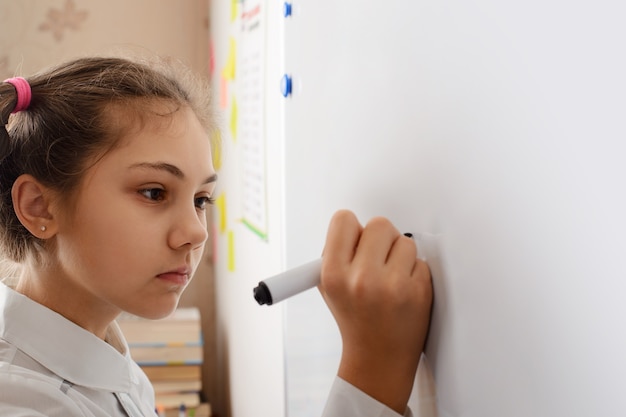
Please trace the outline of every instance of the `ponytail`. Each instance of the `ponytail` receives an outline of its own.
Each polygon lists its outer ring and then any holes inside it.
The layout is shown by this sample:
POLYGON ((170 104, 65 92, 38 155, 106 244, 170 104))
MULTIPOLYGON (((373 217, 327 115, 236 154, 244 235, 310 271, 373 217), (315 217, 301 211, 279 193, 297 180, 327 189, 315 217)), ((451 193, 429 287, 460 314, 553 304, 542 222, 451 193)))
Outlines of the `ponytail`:
MULTIPOLYGON (((30 104, 32 96, 31 88, 27 80, 22 77, 15 77, 4 80, 2 84, 8 84, 12 85, 15 92, 14 97, 10 97, 9 104, 4 101, 0 104, 0 121, 2 122, 2 126, 0 129, 0 161, 6 156, 10 149, 8 132, 6 130, 6 124, 8 123, 9 115, 12 113, 17 113, 23 110, 26 110, 30 104)), ((0 91, 0 97, 4 94, 0 91)))

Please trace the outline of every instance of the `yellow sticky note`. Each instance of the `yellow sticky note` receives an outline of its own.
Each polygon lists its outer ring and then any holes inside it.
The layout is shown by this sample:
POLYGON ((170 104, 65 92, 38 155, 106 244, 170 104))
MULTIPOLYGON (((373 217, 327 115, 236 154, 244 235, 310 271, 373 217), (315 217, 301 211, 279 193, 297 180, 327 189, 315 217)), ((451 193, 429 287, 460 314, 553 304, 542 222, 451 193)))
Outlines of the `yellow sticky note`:
POLYGON ((221 143, 222 145, 221 133, 219 129, 214 129, 212 133, 212 139, 211 144, 212 142, 212 160, 215 170, 220 170, 222 166, 222 154, 221 143))
POLYGON ((231 0, 231 14, 230 19, 231 17, 231 22, 235 20, 236 20, 237 15, 237 11, 238 1, 240 0, 231 0))
POLYGON ((226 197, 224 191, 215 199, 215 206, 217 207, 218 215, 218 222, 220 234, 226 232, 227 222, 226 201, 226 197))
POLYGON ((233 272, 235 271, 235 252, 234 237, 234 233, 231 229, 228 232, 228 254, 227 265, 228 271, 233 272))
POLYGON ((237 103, 234 97, 232 100, 231 106, 230 119, 230 129, 233 141, 235 141, 236 143, 237 135, 238 113, 237 103))
POLYGON ((231 37, 229 41, 229 50, 225 66, 222 71, 222 76, 227 80, 231 81, 235 79, 236 71, 236 50, 237 46, 235 38, 231 37))
POLYGON ((229 80, 234 80, 236 76, 237 58, 237 45, 235 39, 231 37, 229 44, 229 61, 228 65, 229 71, 229 80))

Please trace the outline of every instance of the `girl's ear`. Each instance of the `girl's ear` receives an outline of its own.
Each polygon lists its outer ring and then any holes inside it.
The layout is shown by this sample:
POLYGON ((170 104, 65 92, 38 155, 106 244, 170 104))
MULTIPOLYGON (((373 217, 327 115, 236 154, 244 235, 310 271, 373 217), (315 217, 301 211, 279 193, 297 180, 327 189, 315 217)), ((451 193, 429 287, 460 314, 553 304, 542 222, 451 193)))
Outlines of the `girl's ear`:
POLYGON ((12 187, 12 199, 15 212, 22 225, 35 236, 44 239, 52 237, 57 231, 57 224, 52 214, 50 196, 50 192, 47 192, 47 188, 31 175, 27 174, 23 174, 17 178, 12 187))

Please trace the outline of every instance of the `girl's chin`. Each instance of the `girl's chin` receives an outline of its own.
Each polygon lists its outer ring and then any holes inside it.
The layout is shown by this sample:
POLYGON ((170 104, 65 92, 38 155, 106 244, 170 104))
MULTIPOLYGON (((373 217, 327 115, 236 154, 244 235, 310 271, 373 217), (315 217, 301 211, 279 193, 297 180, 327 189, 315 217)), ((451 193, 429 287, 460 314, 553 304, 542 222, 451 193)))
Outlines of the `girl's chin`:
POLYGON ((180 297, 180 293, 172 292, 166 297, 162 297, 158 302, 156 301, 148 306, 138 306, 128 313, 144 318, 154 320, 165 318, 174 312, 178 305, 180 297))

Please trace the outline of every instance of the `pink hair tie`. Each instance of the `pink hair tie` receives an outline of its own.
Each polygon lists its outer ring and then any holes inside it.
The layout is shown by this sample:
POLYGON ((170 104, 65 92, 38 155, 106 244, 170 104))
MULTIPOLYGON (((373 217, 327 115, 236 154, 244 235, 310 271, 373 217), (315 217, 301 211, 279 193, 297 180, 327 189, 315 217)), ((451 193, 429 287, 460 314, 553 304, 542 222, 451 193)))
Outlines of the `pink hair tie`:
POLYGON ((31 88, 28 82, 25 78, 21 77, 15 77, 4 80, 5 83, 9 83, 13 85, 16 90, 17 96, 17 102, 15 107, 12 113, 16 113, 20 111, 24 110, 28 108, 30 104, 32 95, 31 88))

